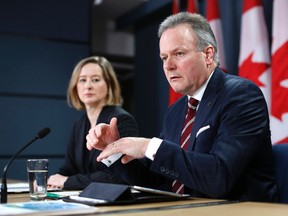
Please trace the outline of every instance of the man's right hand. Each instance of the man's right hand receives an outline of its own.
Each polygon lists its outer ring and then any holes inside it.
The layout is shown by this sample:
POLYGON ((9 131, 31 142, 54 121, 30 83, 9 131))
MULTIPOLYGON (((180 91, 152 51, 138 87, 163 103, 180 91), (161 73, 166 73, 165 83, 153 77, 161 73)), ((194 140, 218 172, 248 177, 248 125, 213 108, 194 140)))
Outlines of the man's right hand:
POLYGON ((112 118, 109 125, 107 124, 101 123, 90 129, 88 134, 86 137, 86 146, 88 150, 92 150, 94 148, 102 151, 108 144, 113 142, 119 139, 119 134, 117 126, 117 118, 113 117, 115 118, 112 118))

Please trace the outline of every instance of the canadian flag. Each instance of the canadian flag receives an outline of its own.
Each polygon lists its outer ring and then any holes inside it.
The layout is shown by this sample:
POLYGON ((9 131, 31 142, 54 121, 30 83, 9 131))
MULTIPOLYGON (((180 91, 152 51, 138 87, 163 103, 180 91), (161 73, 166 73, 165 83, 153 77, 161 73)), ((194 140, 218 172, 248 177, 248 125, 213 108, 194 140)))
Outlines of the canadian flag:
POLYGON ((288 17, 288 0, 274 0, 273 7, 273 14, 272 37, 272 96, 271 115, 270 122, 272 134, 272 143, 284 143, 288 142, 288 23, 287 25, 288 17))
MULTIPOLYGON (((198 7, 197 0, 187 0, 187 11, 193 13, 198 12, 198 7)), ((176 93, 169 85, 169 105, 171 105, 172 104, 182 96, 182 94, 176 93)), ((179 12, 180 12, 180 1, 178 0, 173 0, 172 5, 172 13, 175 14, 179 12)))
POLYGON ((271 77, 270 56, 269 43, 268 38, 268 34, 265 22, 262 1, 260 0, 243 0, 243 10, 241 20, 240 50, 239 61, 239 68, 238 75, 246 78, 251 80, 260 87, 265 97, 269 109, 270 111, 270 104, 271 98, 270 94, 271 90, 271 77))
POLYGON ((207 0, 206 9, 206 15, 208 22, 209 22, 212 29, 216 38, 217 43, 218 47, 218 54, 221 65, 220 66, 222 70, 227 71, 227 67, 225 58, 224 43, 222 31, 222 25, 220 16, 220 12, 218 0, 207 0))
POLYGON ((193 13, 198 13, 198 4, 197 0, 187 0, 187 11, 193 13))
POLYGON ((175 14, 179 12, 180 12, 180 4, 179 0, 173 0, 172 5, 172 13, 175 14))
MULTIPOLYGON (((173 104, 173 103, 183 95, 180 94, 175 92, 171 87, 170 85, 169 88, 169 105, 173 104)), ((180 4, 179 0, 173 0, 172 5, 172 13, 175 14, 179 12, 180 12, 180 4)))

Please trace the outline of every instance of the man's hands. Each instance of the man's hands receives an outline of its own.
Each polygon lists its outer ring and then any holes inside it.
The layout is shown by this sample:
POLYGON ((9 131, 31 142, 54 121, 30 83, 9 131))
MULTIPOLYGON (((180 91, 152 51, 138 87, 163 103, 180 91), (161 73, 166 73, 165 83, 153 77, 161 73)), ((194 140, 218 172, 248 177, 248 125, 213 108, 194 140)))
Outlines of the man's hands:
POLYGON ((95 126, 94 128, 90 129, 88 134, 86 137, 86 145, 88 150, 92 150, 94 148, 102 151, 102 153, 98 156, 97 161, 100 161, 112 155, 117 153, 121 153, 124 155, 121 159, 122 163, 127 163, 136 158, 141 158, 145 157, 145 153, 149 143, 151 139, 131 137, 119 138, 119 134, 117 126, 117 118, 112 118, 109 125, 101 123, 95 126))
POLYGON ((117 118, 113 117, 115 118, 112 118, 109 125, 102 123, 99 124, 93 128, 90 129, 88 134, 86 137, 86 145, 88 150, 92 150, 94 148, 99 150, 103 150, 108 144, 119 139, 119 134, 117 126, 117 118))
POLYGON ((122 163, 127 163, 134 159, 138 159, 143 158, 145 157, 145 153, 149 143, 150 139, 142 138, 130 137, 126 137, 118 140, 106 146, 106 147, 102 152, 97 158, 97 161, 100 161, 112 155, 117 153, 121 153, 124 155, 121 160, 122 163))

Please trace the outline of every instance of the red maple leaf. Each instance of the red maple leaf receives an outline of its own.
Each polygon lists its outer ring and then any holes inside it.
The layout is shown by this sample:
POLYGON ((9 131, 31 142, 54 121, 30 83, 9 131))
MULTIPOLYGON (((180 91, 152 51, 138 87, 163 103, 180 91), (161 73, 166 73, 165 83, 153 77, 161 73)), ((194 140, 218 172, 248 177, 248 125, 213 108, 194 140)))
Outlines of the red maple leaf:
POLYGON ((282 120, 281 118, 283 114, 288 112, 288 88, 285 86, 281 86, 281 82, 288 79, 288 71, 287 73, 288 63, 287 59, 288 55, 288 41, 285 43, 273 54, 272 59, 272 115, 280 120, 282 120))
POLYGON ((239 68, 239 76, 246 78, 254 82, 257 86, 261 87, 265 87, 265 84, 262 83, 259 78, 269 67, 270 65, 267 63, 262 63, 254 62, 252 61, 252 57, 254 53, 252 52, 248 57, 242 64, 239 68))

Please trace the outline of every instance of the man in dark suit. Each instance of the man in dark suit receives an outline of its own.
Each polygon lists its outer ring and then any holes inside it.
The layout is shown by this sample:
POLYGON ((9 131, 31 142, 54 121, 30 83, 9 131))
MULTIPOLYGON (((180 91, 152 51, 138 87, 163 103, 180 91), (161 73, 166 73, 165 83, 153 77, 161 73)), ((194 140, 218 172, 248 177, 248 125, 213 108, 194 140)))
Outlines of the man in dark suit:
POLYGON ((160 56, 163 62, 164 71, 167 79, 174 91, 185 95, 176 102, 168 109, 160 138, 118 138, 117 134, 116 119, 112 119, 109 125, 100 125, 90 130, 86 138, 88 149, 96 148, 103 151, 96 160, 100 161, 116 153, 123 153, 122 163, 127 163, 134 159, 148 160, 151 176, 159 180, 156 187, 173 191, 173 182, 178 181, 184 185, 184 192, 197 197, 206 197, 228 199, 274 202, 278 200, 278 194, 274 176, 272 150, 270 135, 269 118, 266 102, 261 91, 254 83, 239 77, 227 74, 220 70, 215 37, 206 19, 200 15, 182 12, 167 18, 159 27, 159 36, 160 56), (179 145, 187 107, 187 102, 191 97, 197 100, 196 115, 192 131, 188 137, 189 141, 188 149, 185 150, 179 145))

